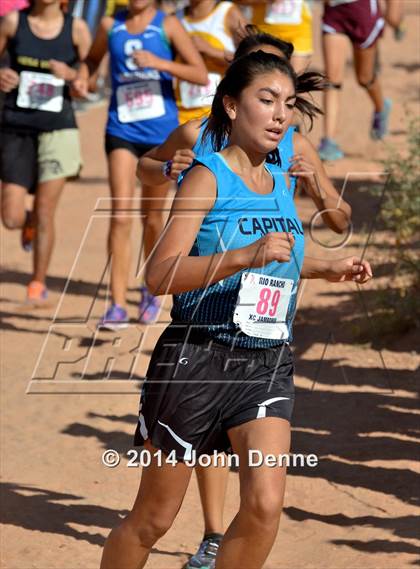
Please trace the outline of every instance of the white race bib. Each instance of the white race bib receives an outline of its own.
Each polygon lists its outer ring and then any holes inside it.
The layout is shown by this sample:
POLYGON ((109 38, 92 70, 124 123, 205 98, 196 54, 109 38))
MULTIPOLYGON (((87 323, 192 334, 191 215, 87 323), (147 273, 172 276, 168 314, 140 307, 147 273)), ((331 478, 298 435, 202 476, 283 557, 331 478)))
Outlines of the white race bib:
POLYGON ((43 111, 57 112, 61 112, 63 105, 63 88, 65 83, 63 79, 58 78, 50 74, 28 71, 22 71, 20 74, 18 95, 17 98, 17 106, 21 108, 35 109, 43 111))
POLYGON ((165 107, 160 82, 153 80, 143 80, 138 82, 119 86, 116 93, 117 100, 118 118, 121 123, 128 123, 157 118, 165 115, 165 107))
POLYGON ((289 336, 288 327, 286 323, 287 313, 294 282, 293 280, 249 272, 242 274, 241 285, 233 318, 234 323, 238 324, 242 332, 249 336, 270 339, 280 339, 287 340, 289 336))
POLYGON ((301 23, 302 19, 303 0, 277 0, 268 5, 266 11, 265 22, 268 24, 289 24, 296 25, 301 23))
POLYGON ((180 81, 180 91, 181 101, 183 108, 187 109, 208 107, 211 106, 214 95, 216 91, 217 87, 221 80, 221 75, 214 73, 208 73, 208 84, 204 86, 190 83, 186 81, 180 81))

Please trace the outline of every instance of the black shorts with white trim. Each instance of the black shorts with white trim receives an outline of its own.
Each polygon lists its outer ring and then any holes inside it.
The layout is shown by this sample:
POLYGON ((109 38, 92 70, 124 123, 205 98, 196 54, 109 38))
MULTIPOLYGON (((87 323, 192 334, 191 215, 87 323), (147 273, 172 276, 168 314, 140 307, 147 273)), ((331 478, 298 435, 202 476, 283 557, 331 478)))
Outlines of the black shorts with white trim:
POLYGON ((252 350, 244 349, 233 349, 210 340, 203 334, 170 324, 161 336, 154 350, 142 390, 139 421, 135 435, 135 445, 142 445, 147 438, 155 448, 168 455, 174 451, 177 460, 188 461, 194 456, 230 450, 229 429, 254 420, 266 417, 278 417, 290 422, 294 403, 293 358, 289 345, 285 343, 276 348, 252 350))

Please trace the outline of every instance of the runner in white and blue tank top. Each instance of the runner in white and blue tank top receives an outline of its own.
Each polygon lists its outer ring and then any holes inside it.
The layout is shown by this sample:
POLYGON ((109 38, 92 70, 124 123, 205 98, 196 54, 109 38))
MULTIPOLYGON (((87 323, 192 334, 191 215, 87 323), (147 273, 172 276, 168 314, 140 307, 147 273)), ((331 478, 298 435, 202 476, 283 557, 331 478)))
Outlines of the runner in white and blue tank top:
MULTIPOLYGON (((86 88, 87 79, 98 67, 104 55, 109 51, 112 83, 112 92, 105 138, 105 148, 107 155, 113 208, 109 238, 109 252, 112 256, 111 271, 111 290, 112 302, 99 323, 100 327, 113 330, 128 327, 128 315, 126 309, 126 300, 131 256, 130 245, 131 220, 121 212, 130 208, 135 189, 135 174, 138 158, 157 144, 163 142, 178 123, 177 109, 172 85, 175 78, 203 85, 207 84, 207 74, 203 60, 186 32, 176 17, 157 10, 153 0, 129 0, 128 9, 102 20, 86 63, 81 66, 76 88, 82 95, 86 88), (174 61, 177 54, 182 63, 174 61)), ((155 187, 142 184, 143 247, 145 260, 149 256, 163 228, 163 217, 164 203, 169 185, 155 187)), ((149 294, 146 287, 140 287, 139 322, 143 324, 151 323, 157 318, 160 305, 158 299, 149 294)))
POLYGON ((166 72, 148 68, 139 68, 133 60, 132 55, 135 50, 146 50, 161 58, 169 61, 173 61, 173 52, 163 26, 165 16, 163 12, 157 11, 153 19, 141 33, 133 35, 127 31, 126 23, 127 11, 125 10, 116 14, 113 25, 108 36, 112 90, 106 133, 137 144, 151 146, 162 143, 178 124, 178 112, 174 96, 172 75, 166 72))

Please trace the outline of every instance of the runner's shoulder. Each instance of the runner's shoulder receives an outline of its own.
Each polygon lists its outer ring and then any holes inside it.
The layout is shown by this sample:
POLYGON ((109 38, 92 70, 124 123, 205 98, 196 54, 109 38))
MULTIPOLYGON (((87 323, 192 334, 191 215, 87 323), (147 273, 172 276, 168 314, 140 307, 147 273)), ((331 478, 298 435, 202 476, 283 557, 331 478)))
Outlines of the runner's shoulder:
POLYGON ((194 207, 195 211, 207 212, 211 210, 215 203, 217 196, 217 179, 215 173, 205 164, 199 160, 188 170, 183 178, 176 196, 177 205, 176 208, 184 209, 188 206, 185 201, 186 198, 191 198, 195 200, 194 207))
POLYGON ((182 138, 183 146, 192 148, 196 143, 199 135, 202 124, 202 119, 193 119, 183 124, 178 128, 180 137, 182 138))
POLYGON ((12 38, 16 33, 18 27, 19 21, 19 11, 11 11, 7 15, 0 19, 0 31, 1 35, 5 36, 8 38, 12 38))
POLYGON ((85 30, 88 26, 86 22, 86 21, 81 18, 73 16, 71 16, 72 20, 72 25, 74 30, 77 31, 85 30))
POLYGON ((163 26, 165 33, 169 36, 175 33, 176 34, 180 30, 184 31, 185 29, 176 14, 165 14, 163 21, 163 26))
POLYGON ((87 25, 86 21, 80 18, 72 16, 72 31, 74 36, 80 37, 81 34, 85 34, 87 32, 90 34, 88 25, 87 25))
POLYGON ((315 148, 308 138, 304 135, 299 132, 295 131, 293 134, 293 146, 295 154, 302 154, 316 152, 315 148))
POLYGON ((107 32, 111 30, 113 26, 115 21, 114 17, 110 16, 104 16, 100 21, 99 25, 101 29, 107 32))

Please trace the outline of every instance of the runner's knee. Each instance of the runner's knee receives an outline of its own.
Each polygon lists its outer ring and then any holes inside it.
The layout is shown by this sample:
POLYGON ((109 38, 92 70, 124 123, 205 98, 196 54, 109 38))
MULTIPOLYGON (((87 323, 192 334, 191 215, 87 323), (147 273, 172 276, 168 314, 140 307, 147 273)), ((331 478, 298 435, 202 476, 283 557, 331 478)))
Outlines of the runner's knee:
POLYGON ((121 212, 117 212, 116 216, 112 217, 111 225, 113 231, 124 232, 130 232, 132 224, 132 218, 129 216, 121 212))
POLYGON ((158 210, 159 211, 150 211, 146 212, 145 218, 143 220, 144 225, 145 229, 160 231, 162 229, 163 221, 163 217, 162 212, 158 210))
POLYGON ((24 217, 15 214, 11 212, 3 212, 2 214, 2 218, 3 224, 6 228, 10 230, 14 230, 18 229, 22 227, 24 222, 24 217))
POLYGON ((376 74, 370 74, 372 73, 366 74, 368 73, 359 72, 357 75, 357 80, 359 85, 365 89, 369 89, 375 83, 376 79, 376 74))
POLYGON ((278 523, 281 513, 283 502, 282 494, 277 487, 275 491, 271 491, 267 489, 251 491, 248 496, 241 501, 241 508, 245 508, 250 520, 259 525, 270 527, 271 526, 278 523))
POLYGON ((52 223, 54 215, 55 209, 50 202, 46 201, 38 201, 35 209, 36 213, 36 225, 38 229, 40 229, 52 223))
POLYGON ((128 517, 125 521, 130 531, 134 532, 144 547, 151 547, 169 530, 173 523, 174 517, 170 515, 165 515, 165 511, 157 511, 154 513, 150 513, 150 515, 143 515, 140 524, 137 524, 128 517))

